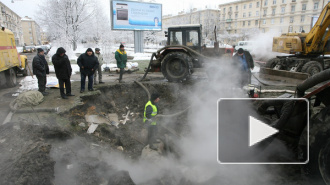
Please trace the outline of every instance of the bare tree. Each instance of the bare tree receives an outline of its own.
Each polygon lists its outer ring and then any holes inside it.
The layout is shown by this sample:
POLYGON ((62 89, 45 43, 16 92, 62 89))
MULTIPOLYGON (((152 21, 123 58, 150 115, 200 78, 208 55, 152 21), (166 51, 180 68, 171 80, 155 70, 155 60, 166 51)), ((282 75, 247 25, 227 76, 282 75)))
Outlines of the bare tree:
POLYGON ((40 6, 39 14, 43 17, 40 20, 42 24, 46 26, 48 31, 52 38, 58 40, 62 44, 67 45, 71 45, 74 51, 77 47, 77 43, 82 36, 85 30, 90 30, 90 23, 91 19, 95 13, 93 4, 91 0, 47 0, 44 4, 40 6))

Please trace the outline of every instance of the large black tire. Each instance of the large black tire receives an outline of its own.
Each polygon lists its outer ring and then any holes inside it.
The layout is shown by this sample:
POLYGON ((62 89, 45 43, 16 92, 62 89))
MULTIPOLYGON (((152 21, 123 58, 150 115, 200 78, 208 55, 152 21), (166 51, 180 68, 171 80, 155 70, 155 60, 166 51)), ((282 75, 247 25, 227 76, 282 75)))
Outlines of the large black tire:
POLYGON ((319 62, 315 61, 311 61, 307 62, 307 63, 303 65, 301 72, 310 74, 310 76, 312 76, 322 71, 323 70, 322 66, 319 62))
POLYGON ((183 52, 171 52, 166 55, 163 60, 161 65, 161 69, 164 76, 168 81, 173 82, 180 82, 189 77, 189 76, 192 72, 193 65, 191 57, 187 54, 183 52))
POLYGON ((330 168, 329 164, 330 160, 330 138, 329 140, 330 132, 330 107, 325 108, 312 118, 310 123, 312 127, 310 129, 310 141, 309 156, 309 160, 308 164, 303 167, 303 172, 307 179, 310 183, 317 184, 329 184, 330 178, 330 168))
POLYGON ((276 66, 278 59, 277 58, 273 58, 269 60, 268 60, 265 65, 266 68, 271 68, 272 69, 276 66))
POLYGON ((9 87, 15 87, 17 85, 17 81, 16 70, 13 68, 11 68, 7 70, 5 75, 6 77, 6 85, 9 87))
POLYGON ((22 74, 24 75, 22 76, 28 76, 28 69, 27 71, 28 63, 26 59, 25 63, 25 67, 22 74))

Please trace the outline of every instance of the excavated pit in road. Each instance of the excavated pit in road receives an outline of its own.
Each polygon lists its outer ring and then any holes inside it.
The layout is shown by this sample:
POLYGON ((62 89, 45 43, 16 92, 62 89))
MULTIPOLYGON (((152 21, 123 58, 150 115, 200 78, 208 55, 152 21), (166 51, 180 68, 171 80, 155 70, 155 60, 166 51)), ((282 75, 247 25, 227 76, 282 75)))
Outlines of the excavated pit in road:
MULTIPOLYGON (((287 166, 283 167, 273 166, 219 166, 213 153, 217 149, 212 145, 216 142, 215 131, 216 107, 212 106, 220 95, 224 95, 223 91, 217 91, 207 84, 202 82, 201 84, 157 82, 150 81, 142 83, 150 93, 156 92, 160 94, 160 100, 159 104, 160 114, 167 115, 178 113, 190 106, 193 99, 195 104, 193 109, 174 117, 164 117, 158 120, 161 143, 158 151, 149 150, 146 146, 147 129, 142 120, 144 107, 149 98, 146 92, 140 85, 135 83, 115 84, 106 84, 97 87, 97 91, 84 93, 71 99, 69 108, 57 115, 53 113, 37 113, 40 118, 25 118, 20 115, 13 122, 0 127, 0 177, 0 184, 151 184, 178 184, 182 185, 199 184, 213 184, 217 183, 230 184, 279 184, 297 182, 301 182, 297 166, 287 166), (85 118, 106 123, 100 123, 93 133, 87 134, 90 124, 85 118), (128 111, 130 112, 125 124, 119 123, 126 116, 128 111), (117 117, 118 125, 113 122, 117 117), (196 88, 200 93, 195 94, 196 88), (261 178, 260 173, 266 174, 261 178), (203 89, 212 89, 207 92, 203 89), (195 125, 192 129, 192 121, 195 125)), ((48 98, 54 106, 64 101, 48 98)), ((231 89, 227 96, 231 95, 238 89, 231 89)), ((40 107, 47 107, 43 103, 40 107)), ((36 115, 32 112, 29 116, 36 115)), ((54 92, 50 96, 56 96, 54 92)))
MULTIPOLYGON (((159 135, 162 141, 158 151, 153 151, 145 148, 147 144, 147 128, 143 121, 143 115, 144 107, 148 99, 147 93, 142 87, 135 83, 120 84, 99 86, 97 91, 88 93, 80 97, 80 102, 76 103, 69 111, 65 111, 57 115, 53 113, 36 113, 38 119, 26 118, 35 114, 19 114, 12 122, 0 127, 0 146, 1 150, 0 157, 1 162, 0 173, 1 177, 0 184, 132 184, 141 183, 141 179, 136 181, 137 174, 133 174, 133 181, 127 170, 128 163, 139 168, 137 163, 148 160, 150 153, 154 160, 160 160, 164 157, 169 156, 177 159, 180 155, 180 150, 175 147, 175 139, 189 132, 186 113, 169 119, 158 119, 159 135), (86 120, 90 116, 94 117, 97 122, 103 119, 93 133, 88 134, 87 131, 91 123, 86 120), (110 122, 109 115, 117 117, 117 123, 110 122), (145 158, 141 159, 143 149, 145 158), (126 124, 123 123, 127 115, 126 124)), ((143 84, 150 93, 160 93, 159 114, 173 114, 187 108, 189 104, 187 97, 190 88, 190 84, 165 83, 156 83, 148 82, 143 84)), ((149 177, 144 182, 151 184, 172 184, 170 176, 166 177, 166 175, 149 177)), ((142 162, 141 168, 149 162, 142 162)))

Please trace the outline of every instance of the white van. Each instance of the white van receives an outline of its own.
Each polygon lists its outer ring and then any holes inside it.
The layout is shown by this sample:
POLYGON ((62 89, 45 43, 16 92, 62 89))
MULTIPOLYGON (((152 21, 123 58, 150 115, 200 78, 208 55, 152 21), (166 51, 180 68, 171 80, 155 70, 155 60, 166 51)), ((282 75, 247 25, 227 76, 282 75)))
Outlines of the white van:
POLYGON ((235 49, 236 51, 240 48, 245 49, 243 50, 251 51, 253 47, 254 43, 255 42, 249 41, 239 41, 237 45, 236 47, 235 45, 235 49))

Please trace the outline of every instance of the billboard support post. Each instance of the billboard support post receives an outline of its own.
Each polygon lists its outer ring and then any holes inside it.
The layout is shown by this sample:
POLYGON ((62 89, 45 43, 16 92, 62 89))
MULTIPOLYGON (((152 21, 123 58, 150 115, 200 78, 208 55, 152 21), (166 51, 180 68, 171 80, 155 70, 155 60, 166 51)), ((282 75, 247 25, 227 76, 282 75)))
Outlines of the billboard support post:
POLYGON ((134 52, 137 53, 143 53, 144 51, 144 34, 142 33, 145 33, 141 30, 134 30, 134 52))

